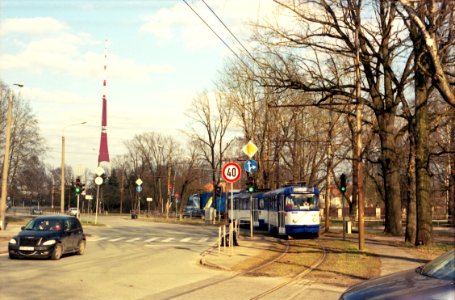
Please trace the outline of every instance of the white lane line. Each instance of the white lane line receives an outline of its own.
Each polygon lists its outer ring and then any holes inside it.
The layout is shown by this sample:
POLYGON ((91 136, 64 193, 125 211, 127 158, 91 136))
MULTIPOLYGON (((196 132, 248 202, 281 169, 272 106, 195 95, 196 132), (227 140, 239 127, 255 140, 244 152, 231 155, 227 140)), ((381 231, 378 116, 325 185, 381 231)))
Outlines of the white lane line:
POLYGON ((181 242, 189 242, 191 239, 191 237, 189 237, 182 239, 181 242))
POLYGON ((125 239, 125 237, 121 237, 119 238, 111 239, 108 241, 113 242, 119 241, 125 239))
POLYGON ((140 240, 142 238, 137 237, 137 238, 130 239, 125 242, 132 242, 140 240))
POLYGON ((175 239, 176 238, 168 238, 162 241, 163 242, 169 242, 175 239))
POLYGON ((146 243, 155 241, 159 238, 158 237, 155 237, 145 240, 146 243))
POLYGON ((87 241, 94 241, 92 242, 101 241, 107 239, 107 237, 100 237, 96 238, 93 239, 89 238, 88 237, 87 241))

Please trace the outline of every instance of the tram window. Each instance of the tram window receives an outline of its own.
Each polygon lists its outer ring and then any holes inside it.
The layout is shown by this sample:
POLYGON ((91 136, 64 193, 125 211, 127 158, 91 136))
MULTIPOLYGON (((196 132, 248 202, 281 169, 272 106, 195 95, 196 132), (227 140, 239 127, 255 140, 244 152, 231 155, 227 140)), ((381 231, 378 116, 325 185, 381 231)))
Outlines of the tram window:
POLYGON ((262 199, 260 200, 259 201, 259 209, 264 209, 264 200, 262 199))
POLYGON ((293 207, 292 209, 299 210, 306 210, 318 208, 318 203, 317 198, 313 196, 315 195, 309 194, 293 194, 289 196, 292 200, 291 200, 293 207))

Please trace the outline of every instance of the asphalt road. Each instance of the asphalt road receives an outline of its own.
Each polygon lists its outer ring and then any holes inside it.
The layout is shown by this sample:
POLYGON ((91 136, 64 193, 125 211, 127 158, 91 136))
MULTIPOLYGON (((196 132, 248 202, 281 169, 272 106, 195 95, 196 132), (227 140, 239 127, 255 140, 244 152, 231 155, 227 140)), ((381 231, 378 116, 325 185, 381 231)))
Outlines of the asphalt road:
MULTIPOLYGON (((212 247, 217 241, 217 227, 156 223, 130 219, 125 217, 99 217, 98 222, 108 226, 84 226, 87 237, 87 249, 85 255, 67 255, 58 261, 30 259, 10 260, 6 253, 0 255, 1 278, 0 283, 0 296, 1 300, 18 299, 199 299, 248 299, 281 282, 280 278, 232 277, 235 273, 207 268, 200 265, 201 253, 212 247)), ((19 230, 19 224, 15 229, 19 230)))
POLYGON ((84 231, 88 234, 86 255, 66 255, 60 261, 23 259, 11 260, 5 254, 0 256, 0 266, 1 272, 0 289, 1 299, 143 299, 156 299, 155 294, 170 295, 174 289, 193 282, 208 280, 215 280, 219 275, 224 276, 221 272, 202 268, 198 263, 201 252, 213 245, 216 238, 216 228, 203 228, 191 226, 133 221, 126 218, 107 218, 99 218, 99 223, 105 223, 106 227, 85 226, 84 231))

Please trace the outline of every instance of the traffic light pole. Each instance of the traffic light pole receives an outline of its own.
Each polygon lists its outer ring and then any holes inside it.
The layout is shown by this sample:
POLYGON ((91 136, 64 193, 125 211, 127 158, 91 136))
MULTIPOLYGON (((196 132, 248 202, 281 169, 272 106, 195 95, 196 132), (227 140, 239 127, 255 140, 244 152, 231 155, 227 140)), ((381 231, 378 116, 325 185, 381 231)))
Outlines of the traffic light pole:
POLYGON ((251 192, 249 197, 250 205, 250 237, 252 240, 253 236, 253 205, 252 196, 251 192))
POLYGON ((342 192, 342 222, 343 226, 342 224, 343 232, 343 241, 345 240, 345 236, 346 228, 347 227, 345 223, 345 214, 344 210, 345 204, 344 205, 345 199, 345 192, 342 192))

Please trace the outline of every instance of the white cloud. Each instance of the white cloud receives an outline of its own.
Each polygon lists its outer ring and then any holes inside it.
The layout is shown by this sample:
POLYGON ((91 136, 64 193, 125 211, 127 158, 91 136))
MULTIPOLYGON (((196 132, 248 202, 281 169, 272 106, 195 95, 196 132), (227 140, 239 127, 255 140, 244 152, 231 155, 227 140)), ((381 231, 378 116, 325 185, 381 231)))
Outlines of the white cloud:
POLYGON ((16 18, 1 20, 0 23, 0 36, 2 36, 13 33, 18 33, 34 35, 35 34, 47 34, 55 32, 59 32, 68 28, 66 24, 55 19, 47 17, 37 17, 35 18, 16 18))
MULTIPOLYGON (((30 40, 25 36, 14 35, 14 39, 17 50, 13 51, 11 46, 2 46, 0 71, 21 69, 40 74, 49 71, 56 73, 70 74, 82 77, 102 76, 103 71, 104 55, 101 51, 92 53, 84 48, 94 46, 98 49, 102 49, 104 41, 100 41, 85 33, 74 33, 63 23, 51 18, 34 18, 30 19, 10 19, 1 22, 2 39, 6 39, 9 34, 20 32, 34 37, 30 40), (32 35, 38 32, 43 34, 39 36, 32 35)), ((152 74, 163 73, 170 73, 175 69, 170 65, 140 64, 132 60, 108 54, 108 62, 110 69, 109 76, 125 79, 143 80, 149 78, 152 74)))
MULTIPOLYGON (((183 42, 185 47, 195 49, 220 46, 221 42, 202 20, 184 3, 179 2, 170 8, 164 8, 145 18, 141 31, 151 33, 161 44, 165 44, 169 42, 183 42)), ((217 15, 236 36, 236 37, 244 42, 247 38, 249 33, 248 29, 246 25, 250 22, 255 22, 267 17, 273 12, 272 7, 276 6, 272 1, 248 0, 250 1, 236 0, 230 1, 206 1, 210 7, 217 15)), ((234 39, 231 35, 210 10, 202 1, 188 1, 191 6, 217 34, 230 44, 232 44, 234 39)))

